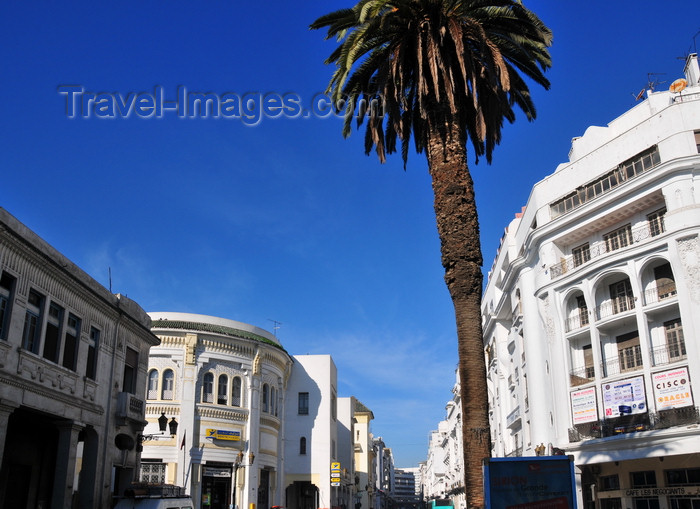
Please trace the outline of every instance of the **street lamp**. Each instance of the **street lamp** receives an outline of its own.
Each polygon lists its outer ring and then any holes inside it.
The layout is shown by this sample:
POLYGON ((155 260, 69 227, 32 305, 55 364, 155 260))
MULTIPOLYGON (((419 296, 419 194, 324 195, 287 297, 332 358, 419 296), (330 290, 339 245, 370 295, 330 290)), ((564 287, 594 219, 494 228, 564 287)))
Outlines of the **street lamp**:
POLYGON ((170 435, 173 437, 177 434, 178 423, 173 416, 169 423, 164 411, 158 419, 160 433, 150 434, 146 435, 142 434, 137 434, 137 451, 142 452, 143 448, 142 443, 146 441, 152 440, 158 437, 166 434, 166 428, 169 428, 170 435))
POLYGON ((252 466, 255 456, 253 452, 250 452, 248 456, 249 461, 248 465, 243 464, 244 455, 242 451, 239 451, 234 462, 233 467, 233 474, 234 472, 233 481, 231 507, 232 509, 236 509, 236 499, 237 479, 237 475, 238 469, 244 467, 248 466, 252 466))

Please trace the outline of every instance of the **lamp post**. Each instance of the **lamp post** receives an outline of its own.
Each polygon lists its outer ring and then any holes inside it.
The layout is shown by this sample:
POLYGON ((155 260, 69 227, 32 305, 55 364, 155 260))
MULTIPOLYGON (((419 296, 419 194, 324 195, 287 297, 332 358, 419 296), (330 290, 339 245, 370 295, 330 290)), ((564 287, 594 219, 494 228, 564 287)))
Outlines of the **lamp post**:
POLYGON ((235 509, 237 508, 236 500, 237 482, 237 473, 240 468, 248 466, 252 466, 255 457, 254 453, 250 452, 248 456, 249 462, 247 465, 243 464, 244 455, 242 451, 239 451, 234 462, 233 467, 233 475, 232 498, 230 508, 235 509))
POLYGON ((166 428, 168 428, 172 439, 177 433, 178 423, 173 416, 169 423, 164 411, 158 419, 160 433, 150 434, 146 435, 142 434, 137 434, 137 452, 142 452, 143 448, 142 443, 146 441, 152 440, 158 437, 166 434, 166 428))

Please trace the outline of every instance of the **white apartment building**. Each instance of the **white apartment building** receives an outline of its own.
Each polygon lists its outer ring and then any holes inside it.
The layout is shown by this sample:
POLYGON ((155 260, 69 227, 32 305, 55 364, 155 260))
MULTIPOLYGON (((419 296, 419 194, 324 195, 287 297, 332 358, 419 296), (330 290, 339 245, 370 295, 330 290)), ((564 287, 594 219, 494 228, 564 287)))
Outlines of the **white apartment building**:
POLYGON ((166 483, 184 486, 199 508, 208 509, 248 508, 252 505, 261 509, 285 504, 283 457, 285 396, 286 384, 292 370, 292 360, 274 335, 260 328, 233 320, 189 313, 151 312, 153 332, 160 338, 161 344, 150 351, 146 393, 147 426, 144 432, 141 472, 142 482, 166 483), (161 417, 177 418, 179 425, 176 436, 159 435, 157 420, 161 417))
POLYGON ((342 464, 338 451, 338 420, 337 369, 331 355, 298 355, 293 357, 294 364, 287 386, 287 396, 288 402, 284 416, 285 432, 284 446, 286 501, 283 505, 291 509, 310 509, 340 507, 350 507, 351 499, 347 490, 343 490, 343 470, 349 467, 342 464))
POLYGON ((375 437, 373 440, 373 459, 374 463, 373 468, 375 475, 374 498, 374 509, 389 509, 395 506, 394 493, 394 488, 395 484, 394 473, 395 468, 392 451, 385 443, 381 437, 375 437))
POLYGON ((455 508, 460 509, 466 507, 466 496, 464 486, 464 462, 462 433, 461 402, 458 371, 456 371, 456 381, 452 390, 453 397, 446 405, 446 432, 440 445, 443 450, 443 462, 446 466, 444 480, 446 490, 445 497, 451 499, 455 508))
POLYGON ((442 445, 448 433, 448 425, 447 421, 440 421, 438 424, 438 429, 430 432, 426 462, 422 468, 423 497, 426 502, 435 499, 441 499, 445 498, 449 490, 446 480, 447 466, 445 463, 445 450, 442 445))
POLYGON ((139 305, 124 296, 111 293, 7 212, 0 209, 0 507, 41 507, 50 509, 109 507, 131 482, 138 466, 137 438, 144 426, 144 392, 149 348, 159 343, 150 330, 150 319, 139 305))
POLYGON ((430 436, 427 460, 425 464, 421 469, 423 478, 423 497, 426 502, 435 499, 450 499, 456 509, 466 507, 466 502, 464 484, 464 459, 462 443, 462 426, 460 389, 458 371, 455 371, 455 383, 452 389, 453 398, 445 404, 446 418, 439 423, 438 430, 433 431, 430 436))
POLYGON ((685 62, 685 82, 677 80, 669 91, 648 91, 645 99, 604 127, 590 126, 583 136, 573 139, 568 161, 534 186, 526 206, 508 226, 493 265, 483 299, 484 343, 488 370, 493 456, 571 454, 575 459, 580 507, 600 509, 683 509, 700 507, 700 423, 696 398, 700 397, 700 89, 697 56, 693 53, 685 62))

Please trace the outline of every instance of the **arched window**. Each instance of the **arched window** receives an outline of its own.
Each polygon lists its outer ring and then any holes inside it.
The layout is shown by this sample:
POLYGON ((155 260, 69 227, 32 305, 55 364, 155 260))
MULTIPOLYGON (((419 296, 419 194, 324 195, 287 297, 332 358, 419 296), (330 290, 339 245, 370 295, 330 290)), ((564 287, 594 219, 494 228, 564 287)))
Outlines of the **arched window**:
POLYGON ((202 402, 207 403, 213 403, 213 391, 214 377, 212 373, 206 373, 203 378, 202 397, 202 402))
POLYGON ((270 391, 270 414, 275 415, 277 415, 277 390, 275 386, 271 386, 270 391))
POLYGON ((173 400, 174 394, 174 372, 170 369, 166 369, 163 374, 162 392, 161 399, 164 400, 173 400))
POLYGON ((226 405, 228 400, 228 379, 227 375, 220 375, 218 380, 217 403, 222 405, 226 405))
POLYGON ((158 382, 159 374, 156 369, 151 369, 148 374, 148 383, 146 399, 152 400, 158 398, 158 382))
POLYGON ((242 403, 241 393, 242 389, 242 383, 240 377, 234 377, 232 381, 232 400, 231 402, 232 406, 240 407, 242 403))
POLYGON ((262 393, 262 412, 264 413, 268 413, 269 411, 269 388, 268 384, 263 384, 262 393))
POLYGON ((299 454, 302 455, 306 455, 306 437, 302 437, 300 438, 299 447, 299 454))

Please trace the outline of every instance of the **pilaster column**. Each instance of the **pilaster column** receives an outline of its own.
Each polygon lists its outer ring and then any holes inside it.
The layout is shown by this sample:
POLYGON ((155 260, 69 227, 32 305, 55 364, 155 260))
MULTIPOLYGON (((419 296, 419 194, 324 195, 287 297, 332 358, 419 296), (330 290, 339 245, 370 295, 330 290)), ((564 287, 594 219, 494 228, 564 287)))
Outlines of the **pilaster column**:
POLYGON ((4 454, 4 448, 6 442, 9 418, 10 416, 18 406, 11 402, 4 400, 0 400, 0 465, 2 465, 4 454))
POLYGON ((76 450, 78 442, 78 436, 83 427, 81 424, 71 421, 62 421, 55 423, 58 430, 58 439, 51 508, 54 509, 63 509, 71 507, 76 459, 76 450))
POLYGON ((257 465, 255 461, 250 461, 251 453, 255 455, 259 454, 259 434, 260 412, 260 393, 261 387, 260 356, 259 351, 253 363, 253 369, 248 383, 249 391, 249 413, 247 427, 248 446, 245 452, 244 463, 249 466, 245 470, 245 489, 243 494, 242 503, 244 508, 250 508, 257 505, 258 476, 257 465))

